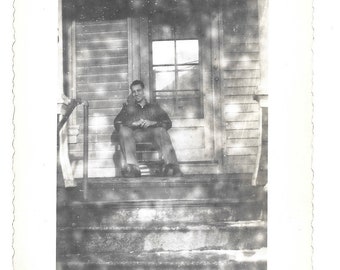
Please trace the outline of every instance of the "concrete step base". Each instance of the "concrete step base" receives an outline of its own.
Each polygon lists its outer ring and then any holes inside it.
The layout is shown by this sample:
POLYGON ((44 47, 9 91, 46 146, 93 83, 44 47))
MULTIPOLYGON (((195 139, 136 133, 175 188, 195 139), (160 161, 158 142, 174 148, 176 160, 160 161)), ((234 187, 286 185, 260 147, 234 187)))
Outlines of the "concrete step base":
POLYGON ((263 248, 267 246, 266 222, 257 221, 251 222, 237 222, 206 224, 198 225, 182 224, 172 224, 159 226, 154 224, 148 226, 132 227, 125 226, 121 227, 95 227, 75 228, 71 227, 59 228, 57 232, 57 248, 59 255, 68 254, 88 254, 104 252, 134 252, 157 251, 176 251, 216 249, 221 250, 228 249, 243 250, 263 248))
POLYGON ((146 270, 154 269, 161 270, 173 270, 177 269, 188 270, 196 270, 194 269, 209 270, 267 270, 266 255, 266 248, 262 249, 237 251, 239 250, 203 250, 205 251, 159 252, 129 253, 102 253, 92 254, 88 256, 70 255, 60 258, 57 264, 57 270, 114 270, 112 269, 129 270, 135 269, 146 270))
POLYGON ((111 202, 100 202, 74 203, 64 206, 58 207, 57 211, 58 215, 57 224, 64 227, 70 226, 75 227, 94 227, 127 226, 140 225, 154 223, 162 224, 166 225, 170 223, 196 223, 196 224, 217 222, 261 220, 265 218, 265 206, 263 202, 253 202, 233 203, 228 201, 214 200, 157 200, 155 201, 133 201, 111 202))

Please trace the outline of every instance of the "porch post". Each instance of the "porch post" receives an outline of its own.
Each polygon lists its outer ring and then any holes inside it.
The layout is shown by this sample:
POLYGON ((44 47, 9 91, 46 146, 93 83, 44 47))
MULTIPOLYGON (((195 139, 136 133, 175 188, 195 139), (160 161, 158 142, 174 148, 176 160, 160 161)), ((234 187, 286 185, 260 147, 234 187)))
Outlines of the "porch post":
MULTIPOLYGON (((252 185, 265 184, 268 179, 263 179, 260 184, 258 180, 259 170, 268 170, 265 168, 261 168, 261 164, 268 161, 262 161, 264 157, 263 154, 268 155, 264 148, 263 150, 264 144, 263 146, 264 137, 267 137, 265 133, 268 132, 267 125, 265 129, 264 126, 265 120, 267 117, 267 110, 263 109, 268 107, 268 99, 267 76, 268 70, 267 57, 268 25, 268 0, 258 0, 259 33, 260 55, 260 62, 261 78, 259 86, 254 96, 254 100, 258 101, 259 107, 259 128, 258 149, 256 159, 255 169, 252 178, 252 185)), ((266 167, 266 165, 262 167, 266 167)))
MULTIPOLYGON (((64 95, 63 84, 63 35, 62 12, 62 0, 58 0, 58 52, 59 56, 58 67, 58 99, 57 103, 58 107, 58 113, 59 117, 65 113, 67 105, 70 103, 70 99, 64 95)), ((59 144, 59 150, 58 157, 64 181, 65 187, 70 187, 75 186, 75 184, 72 169, 69 158, 68 147, 68 127, 67 122, 57 135, 57 139, 59 144)), ((60 119, 57 120, 60 121, 60 119)))
POLYGON ((261 77, 261 81, 259 87, 259 88, 256 94, 267 95, 268 95, 267 82, 267 72, 268 74, 267 65, 267 49, 268 37, 267 39, 268 31, 268 0, 258 0, 258 8, 259 28, 259 32, 260 54, 260 63, 261 77))

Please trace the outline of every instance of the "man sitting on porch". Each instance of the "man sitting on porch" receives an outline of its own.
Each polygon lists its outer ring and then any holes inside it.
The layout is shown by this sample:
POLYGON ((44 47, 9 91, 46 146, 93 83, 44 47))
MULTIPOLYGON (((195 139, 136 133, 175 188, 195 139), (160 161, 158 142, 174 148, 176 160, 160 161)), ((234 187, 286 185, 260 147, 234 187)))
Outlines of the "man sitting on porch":
POLYGON ((130 86, 131 94, 114 121, 115 128, 119 133, 119 137, 121 149, 125 161, 125 165, 122 170, 123 177, 138 177, 142 174, 140 172, 136 155, 136 143, 145 142, 152 142, 160 149, 164 163, 162 170, 163 176, 182 176, 183 174, 179 167, 177 157, 167 130, 171 128, 172 123, 167 113, 156 103, 150 103, 146 100, 144 90, 144 83, 139 80, 134 80, 130 86))

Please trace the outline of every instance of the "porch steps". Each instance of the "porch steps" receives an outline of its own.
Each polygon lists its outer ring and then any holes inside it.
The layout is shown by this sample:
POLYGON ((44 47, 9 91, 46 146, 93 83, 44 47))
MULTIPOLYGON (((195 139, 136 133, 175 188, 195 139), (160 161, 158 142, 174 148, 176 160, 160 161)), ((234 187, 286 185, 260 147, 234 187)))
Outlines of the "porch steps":
POLYGON ((63 270, 70 269, 195 269, 266 269, 265 249, 267 240, 266 205, 266 194, 262 187, 252 187, 248 182, 222 176, 202 175, 175 178, 153 177, 145 177, 133 179, 94 179, 90 181, 87 201, 83 201, 81 187, 70 189, 59 188, 58 192, 57 269, 63 270))
POLYGON ((209 250, 187 251, 169 251, 133 253, 103 253, 84 256, 78 255, 68 255, 63 258, 63 263, 59 263, 56 270, 111 270, 115 269, 128 270, 134 269, 147 270, 152 269, 173 270, 177 269, 190 270, 202 269, 217 270, 266 270, 266 248, 254 250, 230 250, 226 251, 222 250, 209 250))

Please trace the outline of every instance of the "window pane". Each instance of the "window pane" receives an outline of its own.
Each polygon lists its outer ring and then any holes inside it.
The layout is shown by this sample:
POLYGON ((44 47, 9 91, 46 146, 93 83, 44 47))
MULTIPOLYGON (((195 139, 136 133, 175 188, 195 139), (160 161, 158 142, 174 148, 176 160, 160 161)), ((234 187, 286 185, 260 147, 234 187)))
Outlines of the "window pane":
POLYGON ((167 112, 170 117, 173 117, 175 114, 175 98, 173 93, 167 93, 167 95, 165 96, 156 96, 156 100, 157 102, 161 107, 163 109, 167 112))
POLYGON ((183 90, 188 90, 199 89, 199 79, 200 81, 199 75, 199 71, 197 66, 179 66, 178 75, 178 88, 176 89, 183 90))
POLYGON ((153 56, 152 57, 153 61, 153 65, 175 64, 175 52, 174 41, 155 41, 153 42, 152 43, 152 52, 153 56))
POLYGON ((201 101, 200 97, 195 97, 183 98, 183 97, 177 99, 177 103, 175 116, 177 116, 183 118, 200 118, 201 116, 201 101))
POLYGON ((198 64, 199 60, 199 53, 198 40, 178 40, 177 42, 176 40, 177 63, 180 64, 198 64))
POLYGON ((157 90, 171 90, 175 89, 175 70, 174 66, 170 67, 166 66, 164 67, 154 67, 155 88, 157 90))

